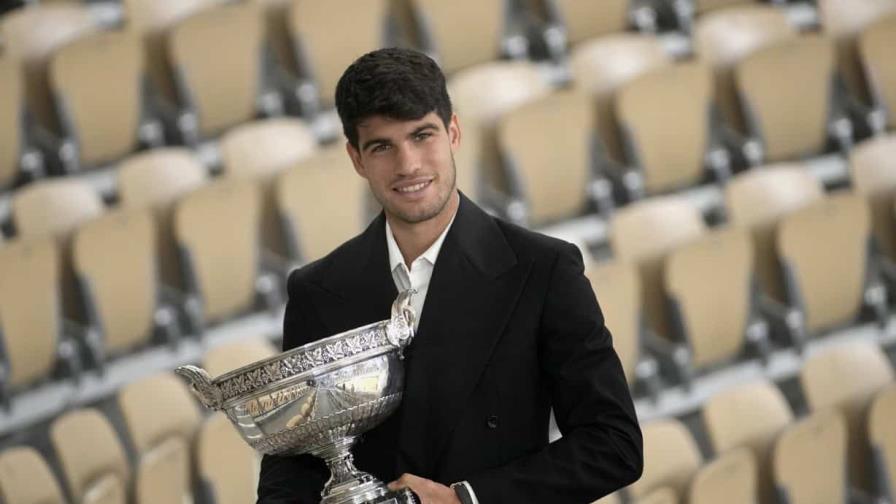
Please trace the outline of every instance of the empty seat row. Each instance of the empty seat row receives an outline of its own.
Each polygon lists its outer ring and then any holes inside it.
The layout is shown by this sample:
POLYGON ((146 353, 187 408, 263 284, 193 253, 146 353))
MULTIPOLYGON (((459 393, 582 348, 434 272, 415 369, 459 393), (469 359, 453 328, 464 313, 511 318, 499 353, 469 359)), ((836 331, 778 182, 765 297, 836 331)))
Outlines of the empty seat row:
POLYGON ((749 503, 843 503, 858 491, 870 496, 892 498, 893 458, 896 454, 892 417, 896 399, 896 386, 891 363, 878 347, 863 343, 824 349, 808 360, 801 373, 802 394, 807 398, 810 415, 798 420, 784 396, 775 385, 767 382, 747 383, 724 390, 711 397, 701 408, 701 418, 715 459, 706 461, 688 429, 674 419, 657 420, 643 426, 645 458, 644 474, 640 480, 626 490, 634 502, 652 501, 647 497, 662 492, 670 495, 663 502, 717 502, 724 496, 725 501, 749 503), (859 365, 866 373, 854 373, 859 365))
MULTIPOLYGON (((196 501, 234 504, 254 501, 259 463, 258 456, 241 437, 224 413, 215 413, 204 419, 186 385, 172 373, 166 372, 138 380, 125 386, 116 393, 113 410, 120 414, 121 428, 118 424, 119 415, 108 416, 99 409, 90 407, 65 412, 51 422, 48 433, 52 452, 47 459, 36 449, 26 445, 9 448, 0 453, 0 497, 5 502, 20 504, 38 504, 72 502, 114 504, 136 503, 177 504, 196 501), (58 481, 54 469, 62 474, 58 481)), ((248 340, 210 350, 205 357, 205 366, 214 376, 274 354, 275 349, 262 340, 248 340)))

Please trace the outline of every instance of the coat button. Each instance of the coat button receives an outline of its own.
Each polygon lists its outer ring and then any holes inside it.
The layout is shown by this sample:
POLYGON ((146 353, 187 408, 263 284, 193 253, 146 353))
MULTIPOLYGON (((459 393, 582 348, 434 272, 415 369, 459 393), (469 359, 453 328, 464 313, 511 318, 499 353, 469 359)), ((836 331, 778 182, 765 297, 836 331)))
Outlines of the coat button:
POLYGON ((496 429, 498 426, 498 418, 496 415, 492 415, 488 417, 487 422, 487 426, 492 429, 496 429))

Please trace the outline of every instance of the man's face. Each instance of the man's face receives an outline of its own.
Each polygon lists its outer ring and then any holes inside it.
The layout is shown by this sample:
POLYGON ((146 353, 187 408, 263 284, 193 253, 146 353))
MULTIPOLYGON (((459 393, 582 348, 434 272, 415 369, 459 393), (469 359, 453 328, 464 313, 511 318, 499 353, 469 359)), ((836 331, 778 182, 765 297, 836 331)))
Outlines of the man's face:
POLYGON ((373 194, 389 216, 409 224, 426 221, 438 215, 445 207, 455 188, 456 175, 453 154, 460 142, 460 131, 456 116, 452 116, 447 128, 435 112, 431 112, 417 120, 398 120, 375 115, 358 124, 358 149, 347 143, 347 150, 359 175, 367 179, 373 194))

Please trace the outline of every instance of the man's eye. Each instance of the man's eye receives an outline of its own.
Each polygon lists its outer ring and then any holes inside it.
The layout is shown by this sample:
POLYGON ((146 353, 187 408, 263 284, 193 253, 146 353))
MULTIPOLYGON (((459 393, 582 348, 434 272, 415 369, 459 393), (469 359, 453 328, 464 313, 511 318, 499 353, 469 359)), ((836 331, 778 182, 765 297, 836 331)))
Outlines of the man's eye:
POLYGON ((372 152, 374 153, 378 153, 387 151, 389 148, 389 146, 385 144, 379 144, 374 147, 373 146, 372 152))
POLYGON ((415 135, 415 139, 418 141, 422 141, 432 136, 433 135, 429 132, 422 132, 415 135))

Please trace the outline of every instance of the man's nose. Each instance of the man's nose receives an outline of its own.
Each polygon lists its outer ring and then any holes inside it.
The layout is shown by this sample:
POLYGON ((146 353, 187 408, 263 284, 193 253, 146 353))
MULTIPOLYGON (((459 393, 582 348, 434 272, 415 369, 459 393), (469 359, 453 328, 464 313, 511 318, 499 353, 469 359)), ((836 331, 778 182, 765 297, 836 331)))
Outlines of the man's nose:
POLYGON ((420 169, 422 165, 420 153, 413 146, 403 145, 398 148, 398 154, 397 159, 398 163, 397 170, 399 174, 406 175, 410 175, 415 173, 420 169))

